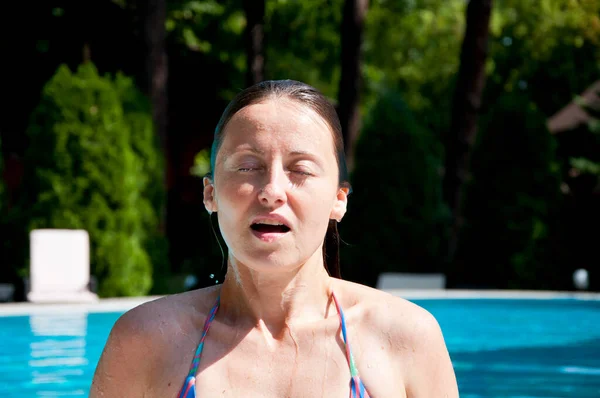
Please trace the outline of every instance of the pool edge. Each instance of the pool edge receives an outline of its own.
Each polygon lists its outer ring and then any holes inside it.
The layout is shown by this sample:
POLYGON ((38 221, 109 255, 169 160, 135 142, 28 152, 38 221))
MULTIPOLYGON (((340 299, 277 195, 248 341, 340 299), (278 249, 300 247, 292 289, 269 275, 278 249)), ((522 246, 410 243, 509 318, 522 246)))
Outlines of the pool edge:
MULTIPOLYGON (((445 299, 566 299, 589 300, 600 300, 600 293, 592 292, 537 291, 515 290, 494 290, 422 289, 418 290, 408 289, 386 289, 385 292, 408 300, 445 299)), ((108 312, 124 312, 144 303, 158 299, 164 296, 142 296, 140 297, 112 298, 102 299, 92 303, 54 303, 42 304, 25 302, 13 303, 0 303, 0 316, 18 316, 54 312, 91 312, 95 313, 108 312)))

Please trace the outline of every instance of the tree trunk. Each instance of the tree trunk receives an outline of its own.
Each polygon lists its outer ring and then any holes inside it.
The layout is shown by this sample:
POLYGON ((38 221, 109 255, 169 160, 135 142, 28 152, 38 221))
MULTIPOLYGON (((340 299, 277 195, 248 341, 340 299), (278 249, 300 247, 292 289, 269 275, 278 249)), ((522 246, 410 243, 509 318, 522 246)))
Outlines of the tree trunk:
POLYGON ((85 42, 83 46, 82 53, 82 63, 87 63, 91 62, 91 50, 90 46, 88 42, 85 42))
POLYGON ((247 22, 244 34, 245 38, 246 46, 247 64, 246 81, 247 86, 251 86, 264 80, 264 28, 265 0, 244 0, 243 4, 246 16, 247 22))
MULTIPOLYGON (((151 100, 153 118, 165 164, 164 185, 167 193, 170 187, 169 178, 171 167, 169 160, 169 150, 167 136, 168 112, 168 93, 167 89, 168 71, 168 62, 166 48, 166 19, 167 13, 166 0, 146 0, 138 2, 139 14, 141 19, 142 33, 145 50, 145 65, 146 75, 145 90, 151 100)), ((161 210, 161 232, 166 232, 166 205, 161 210)))
POLYGON ((446 150, 445 171, 443 187, 444 197, 453 214, 452 226, 447 249, 448 260, 452 263, 457 248, 460 229, 463 223, 461 206, 462 202, 462 192, 468 176, 468 169, 469 157, 476 135, 478 113, 480 109, 485 81, 485 65, 487 54, 487 47, 492 0, 470 0, 466 12, 466 28, 461 50, 459 71, 453 101, 450 132, 447 137, 445 146, 446 150))
POLYGON ((361 123, 359 110, 360 100, 360 92, 362 84, 361 67, 361 52, 363 39, 364 23, 368 7, 368 0, 345 0, 341 28, 341 75, 338 93, 338 113, 342 129, 347 160, 349 169, 353 168, 354 145, 359 133, 361 123))

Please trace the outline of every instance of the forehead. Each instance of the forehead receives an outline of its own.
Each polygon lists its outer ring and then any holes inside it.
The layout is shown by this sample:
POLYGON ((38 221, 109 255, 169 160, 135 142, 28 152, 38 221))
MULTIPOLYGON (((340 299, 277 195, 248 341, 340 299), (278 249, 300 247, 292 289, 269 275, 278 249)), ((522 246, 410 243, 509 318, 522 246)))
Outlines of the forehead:
POLYGON ((231 150, 245 144, 260 146, 262 150, 308 150, 312 152, 323 152, 327 151, 333 153, 333 141, 332 134, 328 125, 323 118, 308 106, 288 99, 270 99, 263 102, 250 105, 237 112, 231 119, 225 128, 223 144, 223 149, 227 148, 231 150))

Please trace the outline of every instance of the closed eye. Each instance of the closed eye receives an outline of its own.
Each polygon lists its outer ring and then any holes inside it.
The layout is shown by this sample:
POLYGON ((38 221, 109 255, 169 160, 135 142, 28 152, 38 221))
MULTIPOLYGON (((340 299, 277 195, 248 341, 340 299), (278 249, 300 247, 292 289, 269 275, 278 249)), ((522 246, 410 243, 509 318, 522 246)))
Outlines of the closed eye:
POLYGON ((290 164, 288 167, 288 171, 294 174, 294 175, 306 177, 315 175, 314 171, 309 162, 309 164, 304 164, 307 162, 294 162, 297 164, 290 164))
POLYGON ((307 176, 312 176, 313 174, 308 172, 299 170, 296 170, 292 172, 296 173, 300 175, 307 176))

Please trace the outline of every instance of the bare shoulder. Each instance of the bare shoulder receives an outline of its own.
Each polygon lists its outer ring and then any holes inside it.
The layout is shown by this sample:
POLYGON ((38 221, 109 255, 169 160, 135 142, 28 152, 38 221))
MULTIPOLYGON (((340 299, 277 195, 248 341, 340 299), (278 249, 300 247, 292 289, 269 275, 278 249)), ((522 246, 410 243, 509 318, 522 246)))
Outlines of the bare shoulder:
POLYGON ((187 325, 194 326, 196 318, 193 314, 200 316, 210 310, 218 293, 218 287, 212 287, 183 293, 166 296, 140 305, 124 313, 115 324, 111 334, 127 336, 132 335, 139 338, 150 337, 157 337, 164 334, 165 328, 187 329, 187 325))
POLYGON ((216 298, 216 288, 208 288, 164 297, 138 306, 126 312, 117 320, 112 328, 95 372, 89 397, 122 396, 160 396, 174 381, 178 384, 179 380, 167 380, 178 372, 185 374, 187 364, 180 359, 185 355, 178 355, 192 350, 198 342, 197 329, 210 309, 212 299, 216 298), (173 370, 172 374, 164 369, 173 370))
POLYGON ((397 368, 402 370, 407 396, 430 397, 458 397, 458 389, 453 367, 441 328, 436 318, 424 308, 408 300, 395 296, 383 291, 355 284, 348 284, 349 294, 355 301, 355 314, 359 316, 364 331, 371 334, 389 354, 391 361, 395 362, 397 368))
POLYGON ((392 295, 384 291, 351 282, 339 281, 347 295, 348 305, 355 308, 360 313, 364 320, 384 330, 392 331, 398 334, 398 337, 413 339, 421 339, 424 331, 435 332, 439 332, 440 328, 438 323, 434 316, 428 311, 422 307, 412 302, 400 297, 392 295))

